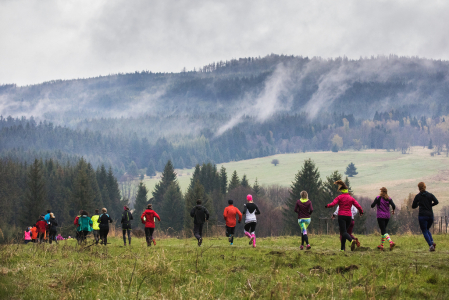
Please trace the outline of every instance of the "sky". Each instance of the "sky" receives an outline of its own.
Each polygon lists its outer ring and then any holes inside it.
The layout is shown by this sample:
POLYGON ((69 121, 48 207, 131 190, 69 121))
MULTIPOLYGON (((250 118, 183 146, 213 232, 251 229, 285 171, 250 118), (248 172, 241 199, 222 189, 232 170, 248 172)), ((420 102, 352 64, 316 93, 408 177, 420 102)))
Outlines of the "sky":
POLYGON ((235 58, 264 56, 272 53, 289 55, 318 56, 325 58, 344 56, 354 59, 373 56, 395 54, 402 56, 416 56, 436 59, 449 60, 449 31, 446 26, 449 13, 449 1, 355 0, 326 1, 316 0, 282 0, 264 1, 228 0, 224 1, 174 0, 147 1, 133 0, 76 0, 49 1, 45 0, 0 0, 0 84, 30 85, 52 80, 82 78, 147 70, 155 72, 179 72, 184 68, 191 70, 213 62, 235 58))

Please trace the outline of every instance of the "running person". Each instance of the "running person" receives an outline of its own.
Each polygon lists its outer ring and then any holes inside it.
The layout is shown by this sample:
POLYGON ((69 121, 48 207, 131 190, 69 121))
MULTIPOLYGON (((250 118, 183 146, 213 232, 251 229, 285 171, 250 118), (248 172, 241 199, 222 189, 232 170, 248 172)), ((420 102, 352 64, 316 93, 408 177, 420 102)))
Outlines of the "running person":
POLYGON ((102 244, 106 246, 107 244, 107 236, 109 232, 109 223, 112 223, 113 221, 111 217, 107 214, 107 210, 106 208, 102 208, 102 213, 99 217, 98 219, 99 225, 100 230, 99 231, 100 235, 101 243, 102 244))
POLYGON ((31 238, 32 232, 30 230, 30 226, 29 228, 28 226, 24 232, 24 243, 27 244, 32 240, 32 236, 31 238))
POLYGON ((251 245, 252 244, 255 249, 256 245, 256 238, 255 231, 257 223, 256 215, 260 215, 260 212, 257 205, 253 203, 253 200, 252 195, 248 194, 247 199, 248 203, 244 205, 243 213, 245 216, 245 220, 244 233, 249 239, 250 237, 249 245, 251 245))
POLYGON ((36 226, 38 234, 38 242, 39 244, 43 242, 48 224, 47 223, 45 220, 43 215, 41 215, 35 226, 36 226))
POLYGON ((55 217, 53 213, 50 213, 49 226, 49 241, 50 245, 54 240, 56 244, 57 243, 56 239, 57 229, 58 224, 57 223, 55 217))
POLYGON ((197 200, 197 206, 193 207, 190 213, 190 217, 194 218, 194 236, 197 238, 198 242, 198 246, 201 246, 203 240, 202 235, 202 231, 204 223, 209 220, 209 213, 207 209, 203 206, 201 205, 202 201, 201 200, 197 200))
POLYGON ((342 194, 335 198, 332 203, 326 205, 325 208, 330 208, 339 205, 338 218, 340 233, 342 237, 341 242, 341 251, 345 251, 346 240, 352 242, 351 247, 351 251, 355 250, 356 245, 359 246, 357 238, 353 239, 347 232, 352 220, 352 215, 351 208, 353 204, 356 207, 360 213, 361 217, 363 214, 363 210, 359 203, 351 196, 349 194, 348 188, 342 180, 339 180, 333 183, 338 185, 338 189, 342 194))
POLYGON ((381 244, 377 248, 383 252, 384 246, 385 239, 389 242, 390 246, 390 252, 395 247, 395 243, 391 239, 390 235, 387 232, 386 228, 388 224, 390 217, 390 204, 392 208, 392 213, 394 216, 395 205, 392 199, 388 196, 386 187, 382 187, 380 190, 380 195, 376 197, 374 201, 371 205, 371 209, 377 206, 377 219, 379 227, 381 231, 381 244))
POLYGON ((419 206, 419 213, 418 218, 420 227, 422 231, 424 237, 429 246, 429 251, 435 251, 436 244, 435 243, 429 229, 430 229, 434 221, 433 207, 439 203, 434 195, 426 191, 426 186, 424 182, 419 182, 418 187, 420 192, 415 196, 412 206, 413 210, 419 206))
POLYGON ((124 207, 124 211, 122 214, 121 223, 122 227, 122 231, 123 235, 124 246, 126 246, 126 235, 127 233, 129 244, 130 246, 131 244, 131 230, 132 230, 130 221, 133 220, 133 217, 130 211, 129 212, 129 207, 125 205, 124 207))
POLYGON ((311 215, 313 211, 313 207, 311 202, 308 198, 308 194, 305 190, 300 193, 301 199, 297 200, 294 211, 298 214, 298 223, 301 229, 301 243, 300 250, 304 250, 304 243, 306 243, 306 248, 308 251, 311 247, 308 240, 307 228, 310 224, 311 220, 311 215))
POLYGON ((236 220, 236 215, 240 216, 238 222, 240 223, 242 220, 242 214, 239 210, 238 208, 233 205, 233 200, 229 199, 228 202, 229 206, 225 208, 223 215, 224 219, 226 223, 226 235, 229 239, 230 245, 233 245, 233 241, 235 232, 236 220))
POLYGON ((79 227, 79 231, 80 237, 78 241, 80 243, 81 243, 85 241, 88 234, 92 231, 92 227, 93 223, 89 216, 87 211, 83 211, 80 218, 78 219, 79 227))
MULTIPOLYGON (((357 247, 360 247, 360 242, 356 239, 354 235, 352 234, 355 223, 355 216, 356 216, 358 212, 357 208, 353 205, 352 204, 351 210, 352 216, 352 220, 350 225, 347 230, 348 234, 354 239, 356 240, 357 247)), ((331 218, 331 219, 335 219, 336 216, 338 216, 339 206, 337 206, 337 207, 331 218)), ((340 234, 340 242, 342 238, 342 237, 340 234)))
POLYGON ((152 241, 155 246, 156 242, 153 236, 154 231, 155 227, 155 219, 156 217, 160 223, 160 219, 161 220, 159 215, 153 210, 152 209, 152 204, 148 204, 146 210, 142 213, 141 218, 142 223, 145 224, 145 233, 147 245, 150 248, 152 241))
POLYGON ((95 209, 95 213, 91 218, 91 219, 93 223, 92 227, 93 231, 92 230, 93 234, 96 244, 100 243, 99 242, 100 229, 99 224, 99 209, 95 209))

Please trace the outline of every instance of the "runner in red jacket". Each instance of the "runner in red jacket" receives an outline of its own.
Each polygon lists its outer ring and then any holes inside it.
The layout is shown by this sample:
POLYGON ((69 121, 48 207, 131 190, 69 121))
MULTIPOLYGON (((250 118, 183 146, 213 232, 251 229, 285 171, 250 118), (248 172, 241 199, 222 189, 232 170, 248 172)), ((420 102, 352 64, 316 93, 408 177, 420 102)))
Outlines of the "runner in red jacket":
POLYGON ((329 208, 339 205, 338 220, 340 231, 342 237, 341 242, 341 251, 345 251, 345 246, 346 240, 352 242, 351 247, 352 252, 356 246, 361 246, 357 239, 352 239, 352 237, 348 234, 347 229, 350 225, 352 220, 352 215, 351 208, 353 204, 359 211, 361 217, 363 214, 363 209, 355 199, 351 197, 348 191, 348 187, 346 185, 341 179, 333 183, 338 185, 338 190, 343 193, 335 198, 332 202, 324 207, 329 208))
POLYGON ((242 220, 242 213, 233 204, 233 200, 229 199, 228 202, 229 206, 225 208, 223 215, 224 219, 226 223, 226 236, 230 238, 229 239, 230 245, 233 245, 233 237, 235 232, 236 220, 236 215, 240 216, 238 222, 240 223, 242 220))
POLYGON ((43 242, 46 231, 47 225, 47 223, 42 215, 41 215, 38 221, 37 221, 35 226, 36 226, 38 234, 38 242, 41 243, 43 242))
POLYGON ((158 214, 153 210, 152 209, 152 204, 148 204, 146 210, 142 213, 141 220, 144 225, 145 223, 145 233, 147 244, 147 246, 151 246, 151 242, 153 242, 155 246, 156 242, 153 236, 155 225, 154 218, 157 218, 160 223, 160 218, 158 214))

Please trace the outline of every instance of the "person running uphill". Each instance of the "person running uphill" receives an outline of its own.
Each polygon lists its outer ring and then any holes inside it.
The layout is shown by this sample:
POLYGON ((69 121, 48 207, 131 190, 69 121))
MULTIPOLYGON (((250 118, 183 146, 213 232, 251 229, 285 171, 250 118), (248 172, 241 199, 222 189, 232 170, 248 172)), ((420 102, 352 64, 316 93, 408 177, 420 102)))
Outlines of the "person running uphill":
MULTIPOLYGON (((354 235, 352 234, 355 222, 355 217, 359 211, 357 209, 353 204, 351 208, 352 216, 352 220, 350 225, 348 229, 347 230, 348 234, 354 239, 356 240, 357 247, 360 247, 360 242, 356 239, 354 235)), ((336 216, 338 216, 339 206, 337 206, 337 207, 331 218, 331 219, 335 219, 336 216)), ((342 237, 340 234, 340 242, 342 238, 342 237)))
POLYGON ((202 231, 204 223, 209 220, 209 213, 207 209, 203 206, 201 204, 201 200, 197 200, 197 205, 191 209, 190 216, 195 219, 194 220, 194 236, 197 238, 198 242, 198 246, 201 246, 203 240, 202 237, 202 231))
POLYGON ((91 218, 91 219, 93 223, 92 227, 93 231, 92 230, 94 238, 94 239, 97 245, 99 242, 99 234, 100 230, 99 223, 99 210, 97 209, 95 209, 95 213, 91 218))
POLYGON ((36 226, 38 234, 38 242, 39 244, 43 242, 46 231, 48 225, 46 221, 45 220, 43 215, 41 215, 35 226, 36 226))
POLYGON ((109 223, 112 223, 113 221, 111 217, 107 214, 107 210, 106 208, 102 208, 102 214, 99 216, 98 221, 99 221, 100 235, 101 244, 105 245, 106 247, 107 243, 107 238, 109 231, 109 223))
POLYGON ((57 229, 58 224, 56 221, 55 217, 53 213, 50 213, 49 226, 49 244, 53 244, 52 243, 54 240, 56 244, 57 243, 56 239, 57 229))
POLYGON ((376 197, 374 201, 371 205, 371 209, 377 206, 377 219, 379 227, 381 231, 381 244, 377 248, 383 252, 384 247, 384 243, 386 239, 390 245, 390 252, 395 247, 395 243, 391 239, 390 235, 387 233, 386 228, 388 224, 390 217, 390 206, 393 208, 392 213, 394 216, 395 205, 392 199, 388 196, 386 187, 382 187, 380 190, 380 195, 376 197))
POLYGON ((161 220, 159 215, 153 210, 152 209, 152 204, 148 204, 146 210, 142 213, 141 218, 142 223, 145 224, 145 233, 147 245, 150 248, 152 241, 155 246, 156 242, 153 236, 154 231, 155 227, 155 219, 156 217, 160 223, 160 219, 161 220))
POLYGON ((416 195, 412 204, 412 209, 419 207, 419 213, 418 218, 420 227, 422 231, 424 237, 429 246, 429 251, 435 251, 436 245, 431 234, 430 229, 434 221, 433 207, 439 203, 434 195, 426 191, 426 186, 424 182, 419 182, 418 187, 420 192, 416 195))
POLYGON ((346 240, 352 242, 351 247, 352 252, 355 248, 357 244, 357 246, 361 245, 357 243, 358 239, 353 239, 347 232, 352 220, 352 215, 351 208, 353 204, 356 207, 360 213, 361 217, 363 214, 363 210, 359 203, 355 199, 349 195, 348 187, 346 185, 341 179, 333 183, 338 185, 338 189, 342 194, 335 198, 332 203, 326 205, 325 208, 330 208, 339 205, 338 218, 338 222, 340 230, 340 233, 342 237, 341 242, 341 251, 345 251, 346 240))
POLYGON ((83 243, 86 239, 87 235, 92 231, 92 227, 93 223, 91 219, 88 215, 88 212, 84 211, 83 211, 80 218, 78 219, 79 227, 79 235, 80 233, 79 243, 83 243))
POLYGON ((224 219, 226 223, 226 235, 229 239, 230 245, 233 245, 233 240, 235 232, 236 220, 236 215, 240 216, 238 222, 240 223, 242 220, 242 213, 233 204, 233 200, 229 199, 228 202, 229 206, 225 208, 223 215, 224 219))
POLYGON ((253 199, 252 195, 248 194, 247 199, 248 203, 244 204, 244 208, 243 213, 245 215, 245 219, 244 234, 250 239, 249 244, 250 245, 252 244, 255 249, 256 247, 256 238, 255 231, 257 223, 256 215, 260 215, 260 212, 257 205, 253 203, 253 199))
POLYGON ((298 223, 301 229, 301 243, 300 250, 304 250, 304 243, 306 243, 306 248, 308 251, 311 247, 308 240, 307 228, 310 224, 311 220, 311 215, 313 211, 313 207, 311 202, 308 198, 308 194, 305 190, 300 193, 301 199, 297 200, 294 211, 298 214, 298 223))
POLYGON ((122 227, 122 231, 123 235, 124 246, 126 246, 126 235, 127 233, 129 244, 130 246, 131 244, 131 230, 132 230, 130 221, 133 220, 133 217, 130 211, 129 212, 129 207, 125 205, 124 207, 124 211, 122 214, 121 223, 122 227))

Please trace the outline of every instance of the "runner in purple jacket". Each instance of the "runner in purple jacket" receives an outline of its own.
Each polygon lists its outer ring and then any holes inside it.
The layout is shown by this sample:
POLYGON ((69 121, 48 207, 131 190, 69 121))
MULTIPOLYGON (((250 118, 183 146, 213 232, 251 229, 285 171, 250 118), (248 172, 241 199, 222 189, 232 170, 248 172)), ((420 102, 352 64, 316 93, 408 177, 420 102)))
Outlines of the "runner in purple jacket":
POLYGON ((304 243, 306 243, 306 248, 308 251, 311 247, 308 240, 307 228, 310 224, 311 220, 311 215, 313 211, 313 207, 311 202, 308 198, 308 194, 305 190, 300 193, 301 199, 297 200, 294 211, 298 214, 298 223, 301 229, 301 243, 300 250, 304 250, 304 243))
POLYGON ((395 243, 391 239, 390 235, 387 233, 386 228, 388 224, 390 217, 390 204, 392 208, 392 213, 394 216, 395 205, 392 199, 388 196, 386 187, 382 187, 380 190, 381 191, 379 196, 377 196, 371 206, 371 208, 377 207, 377 219, 379 227, 381 231, 381 244, 377 248, 383 252, 384 247, 384 243, 386 239, 390 244, 390 252, 395 247, 395 243))

